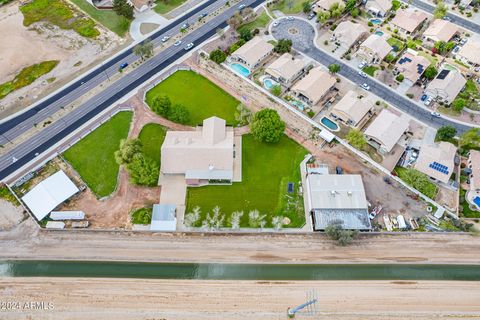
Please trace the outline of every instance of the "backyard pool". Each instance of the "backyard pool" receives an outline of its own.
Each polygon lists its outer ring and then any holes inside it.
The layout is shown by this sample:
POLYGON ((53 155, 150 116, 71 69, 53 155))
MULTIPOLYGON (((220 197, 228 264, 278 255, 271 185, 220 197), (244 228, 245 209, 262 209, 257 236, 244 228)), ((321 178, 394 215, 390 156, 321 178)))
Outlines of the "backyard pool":
POLYGON ((377 25, 378 25, 382 23, 382 19, 376 18, 371 19, 369 20, 372 24, 377 25))
POLYGON ((248 77, 250 74, 251 73, 249 69, 242 65, 237 63, 234 63, 229 66, 235 71, 235 72, 245 77, 248 77))
POLYGON ((305 107, 303 103, 297 100, 293 100, 292 102, 291 100, 291 104, 299 109, 299 110, 304 111, 305 107))
POLYGON ((265 78, 263 81, 264 87, 268 90, 269 90, 273 87, 279 84, 275 81, 269 78, 265 78))
POLYGON ((385 33, 379 30, 377 30, 376 32, 375 30, 375 35, 381 36, 385 33))
POLYGON ((475 196, 477 197, 473 198, 473 201, 478 208, 480 208, 480 198, 479 196, 475 196))
POLYGON ((327 117, 323 117, 321 120, 321 123, 333 131, 338 131, 339 129, 338 125, 334 122, 328 118, 327 117))

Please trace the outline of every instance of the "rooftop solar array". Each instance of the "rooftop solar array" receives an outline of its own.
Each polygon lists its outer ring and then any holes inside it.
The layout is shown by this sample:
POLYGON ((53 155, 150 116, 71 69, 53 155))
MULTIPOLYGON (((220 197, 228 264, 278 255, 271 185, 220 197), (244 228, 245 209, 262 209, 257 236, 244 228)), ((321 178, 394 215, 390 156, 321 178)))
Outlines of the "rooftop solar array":
POLYGON ((418 74, 422 74, 424 70, 424 66, 421 64, 417 64, 417 72, 418 74))
POLYGON ((403 64, 407 62, 412 62, 412 61, 411 59, 407 57, 405 57, 401 58, 398 62, 399 64, 403 64))
POLYGON ((445 69, 443 70, 438 74, 437 79, 438 79, 442 80, 446 78, 446 77, 450 71, 451 70, 447 70, 445 69))
POLYGON ((448 175, 448 167, 436 162, 432 162, 434 163, 430 163, 429 167, 435 170, 448 175))

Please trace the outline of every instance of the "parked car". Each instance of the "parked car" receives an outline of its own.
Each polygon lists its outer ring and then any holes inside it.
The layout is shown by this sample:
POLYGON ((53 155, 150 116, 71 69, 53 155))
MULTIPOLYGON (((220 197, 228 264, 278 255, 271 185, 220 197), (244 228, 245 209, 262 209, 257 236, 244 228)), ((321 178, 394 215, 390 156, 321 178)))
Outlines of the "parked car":
POLYGON ((277 27, 280 23, 278 20, 276 21, 274 21, 272 25, 273 27, 277 27))
POLYGON ((364 72, 360 70, 358 73, 361 77, 366 78, 367 78, 367 74, 364 72))
POLYGON ((459 47, 458 45, 454 47, 453 52, 453 53, 457 53, 459 51, 460 47, 460 45, 459 47))
POLYGON ((205 12, 203 13, 198 17, 201 19, 202 19, 208 16, 208 13, 205 12))
POLYGON ((420 100, 423 101, 425 101, 428 97, 428 96, 424 94, 425 95, 422 95, 420 100))
POLYGON ((464 38, 460 40, 460 44, 462 47, 465 43, 466 45, 466 43, 468 40, 468 38, 464 38))
POLYGON ((181 27, 181 29, 186 29, 190 26, 188 22, 184 23, 181 27))
POLYGON ((165 36, 160 40, 163 42, 165 42, 169 40, 170 38, 171 37, 167 35, 165 36))
POLYGON ((431 115, 435 117, 439 117, 437 118, 441 117, 440 113, 434 111, 430 113, 432 114, 431 115))
POLYGON ((313 19, 316 15, 314 12, 310 12, 312 13, 309 13, 307 17, 309 21, 310 20, 313 19))
POLYGON ((194 43, 190 43, 186 45, 184 49, 186 51, 190 50, 192 47, 193 49, 194 43))
POLYGON ((129 64, 126 62, 125 62, 121 64, 119 68, 121 70, 125 69, 129 64))
POLYGON ((432 102, 433 99, 430 97, 429 97, 424 101, 424 105, 427 106, 429 106, 432 102))
POLYGON ((241 10, 245 8, 247 6, 244 4, 240 4, 242 5, 239 5, 238 9, 241 10))
POLYGON ((361 62, 358 66, 359 69, 363 69, 366 65, 366 62, 361 62))
POLYGON ((336 174, 343 174, 343 170, 342 167, 338 166, 337 165, 335 171, 336 169, 336 174))
POLYGON ((363 83, 361 86, 363 89, 369 91, 370 90, 370 86, 366 83, 363 83))
POLYGON ((445 17, 444 15, 443 20, 450 21, 451 23, 452 19, 450 17, 446 16, 445 17))
POLYGON ((286 20, 291 21, 295 20, 294 19, 294 17, 292 16, 288 16, 286 19, 286 20))

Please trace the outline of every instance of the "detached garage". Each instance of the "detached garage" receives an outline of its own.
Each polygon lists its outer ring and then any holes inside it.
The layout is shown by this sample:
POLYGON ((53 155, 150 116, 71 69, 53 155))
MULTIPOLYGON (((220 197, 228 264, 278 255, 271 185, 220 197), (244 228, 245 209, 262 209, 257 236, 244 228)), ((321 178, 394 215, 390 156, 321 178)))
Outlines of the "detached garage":
POLYGON ((59 171, 41 182, 26 194, 22 199, 25 204, 37 219, 39 221, 46 217, 52 210, 78 192, 79 190, 63 171, 59 171))

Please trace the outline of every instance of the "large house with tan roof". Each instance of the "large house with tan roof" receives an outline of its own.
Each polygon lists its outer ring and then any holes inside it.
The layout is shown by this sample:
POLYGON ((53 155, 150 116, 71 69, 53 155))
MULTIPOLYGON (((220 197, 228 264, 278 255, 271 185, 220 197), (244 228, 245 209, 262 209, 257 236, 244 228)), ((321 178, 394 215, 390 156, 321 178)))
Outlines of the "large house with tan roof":
POLYGON ((403 114, 399 116, 384 108, 369 126, 364 133, 368 143, 378 150, 382 155, 390 152, 401 138, 409 131, 410 121, 407 115, 403 114))
POLYGON ((468 162, 468 167, 471 171, 469 176, 470 184, 470 190, 477 193, 477 194, 480 193, 480 151, 474 150, 470 150, 467 164, 468 162))
POLYGON ((460 50, 456 53, 455 58, 459 60, 463 63, 472 67, 476 67, 480 66, 480 41, 475 39, 469 39, 465 45, 459 49, 460 50))
POLYGON ((430 61, 426 58, 420 55, 415 51, 411 49, 407 49, 403 56, 399 59, 395 65, 394 73, 398 74, 400 73, 404 75, 404 81, 407 81, 410 86, 414 85, 420 78, 424 72, 430 65, 430 61))
POLYGON ((368 34, 368 30, 364 26, 360 24, 354 23, 350 21, 345 21, 340 23, 339 23, 335 30, 334 29, 332 38, 335 43, 339 43, 340 47, 345 48, 343 49, 348 50, 368 34))
POLYGON ((327 72, 323 71, 319 66, 315 68, 311 69, 307 75, 296 83, 291 89, 291 92, 300 100, 309 104, 314 105, 318 103, 336 84, 336 78, 327 72))
POLYGON ((344 96, 332 109, 330 115, 335 119, 355 128, 361 128, 371 117, 374 113, 374 102, 370 99, 365 97, 359 96, 355 91, 349 90, 344 96))
POLYGON ((371 14, 378 17, 385 17, 392 7, 392 2, 389 0, 368 0, 365 5, 366 10, 371 14))
POLYGON ((435 144, 426 144, 421 147, 418 158, 415 165, 415 169, 427 175, 433 179, 447 184, 454 169, 456 152, 457 148, 451 143, 442 141, 442 142, 435 144))
POLYGON ((225 120, 215 117, 211 117, 203 121, 203 126, 194 131, 168 131, 161 148, 161 167, 160 172, 164 175, 184 175, 188 185, 201 185, 211 183, 231 183, 234 179, 234 162, 235 154, 242 154, 238 149, 242 143, 234 140, 234 133, 232 128, 227 128, 225 120))
POLYGON ((397 29, 399 33, 405 36, 414 34, 416 31, 420 30, 428 18, 427 14, 422 11, 406 10, 398 10, 395 17, 392 19, 391 24, 397 29))
POLYGON ((444 69, 440 71, 436 78, 429 83, 425 89, 425 93, 431 97, 440 101, 450 104, 457 96, 461 91, 466 84, 466 80, 460 72, 451 70, 444 69))
POLYGON ((440 19, 436 19, 428 27, 423 34, 423 38, 427 41, 434 43, 440 41, 448 42, 459 32, 459 28, 454 24, 446 20, 440 19))
POLYGON ((231 60, 239 62, 243 64, 251 70, 259 66, 264 59, 265 59, 273 52, 274 46, 261 38, 262 37, 256 36, 242 46, 231 54, 231 60))
POLYGON ((305 61, 301 58, 295 58, 289 53, 285 53, 271 64, 265 69, 265 73, 267 74, 277 82, 288 86, 300 76, 302 75, 305 69, 306 65, 305 61))
POLYGON ((312 5, 312 11, 318 14, 319 12, 324 11, 329 11, 332 6, 336 3, 340 4, 344 2, 340 0, 320 0, 318 1, 312 5))
POLYGON ((383 61, 387 55, 391 52, 392 48, 388 42, 385 35, 372 34, 361 44, 358 51, 356 52, 356 56, 368 63, 372 63, 377 64, 383 61))

